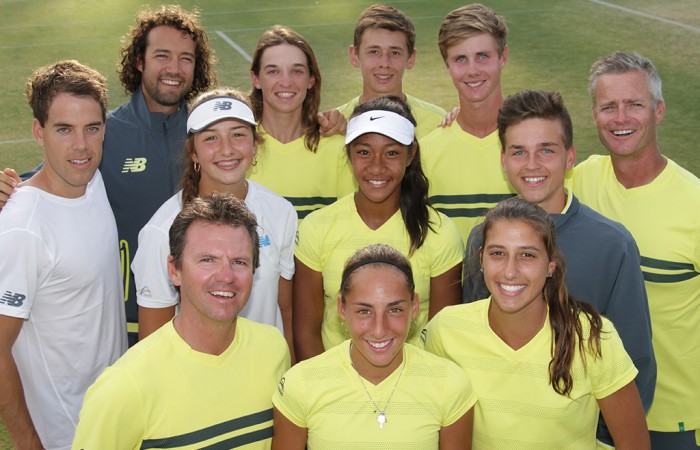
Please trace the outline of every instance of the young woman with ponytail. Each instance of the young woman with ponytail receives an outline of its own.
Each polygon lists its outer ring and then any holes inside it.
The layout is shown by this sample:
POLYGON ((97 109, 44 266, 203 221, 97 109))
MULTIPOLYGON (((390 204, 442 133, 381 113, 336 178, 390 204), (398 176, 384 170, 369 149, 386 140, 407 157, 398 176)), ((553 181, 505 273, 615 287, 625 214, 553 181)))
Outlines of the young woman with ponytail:
POLYGON ((384 243, 397 249, 409 258, 416 274, 416 287, 420 306, 416 322, 409 333, 407 343, 416 342, 420 330, 435 313, 445 306, 459 303, 461 259, 459 255, 463 246, 458 232, 451 220, 431 207, 427 201, 428 182, 421 167, 419 146, 414 136, 415 120, 406 104, 397 97, 382 97, 356 107, 347 125, 346 151, 359 187, 356 192, 340 199, 334 204, 309 215, 300 226, 295 254, 296 269, 293 306, 293 320, 295 332, 295 349, 300 360, 315 356, 349 338, 337 310, 336 299, 344 263, 357 250, 371 243, 384 243))
POLYGON ((472 380, 479 402, 475 410, 474 448, 547 448, 596 449, 596 426, 601 411, 613 437, 617 449, 648 449, 650 444, 641 401, 634 381, 636 370, 611 322, 600 316, 590 304, 575 300, 569 294, 565 283, 566 265, 556 247, 553 222, 542 208, 516 197, 502 202, 486 214, 482 230, 481 267, 491 297, 473 303, 447 308, 433 318, 422 335, 425 349, 454 361, 464 369, 472 380))

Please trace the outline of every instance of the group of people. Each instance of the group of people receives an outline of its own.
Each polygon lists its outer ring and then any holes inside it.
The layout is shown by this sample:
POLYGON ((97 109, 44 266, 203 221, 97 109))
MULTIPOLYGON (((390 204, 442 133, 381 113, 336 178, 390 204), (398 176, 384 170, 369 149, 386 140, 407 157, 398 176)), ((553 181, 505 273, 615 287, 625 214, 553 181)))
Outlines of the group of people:
POLYGON ((121 52, 120 80, 132 99, 108 114, 105 77, 74 60, 37 68, 27 85, 35 138, 44 151, 44 162, 23 181, 9 168, 0 174, 0 246, 9 257, 0 262, 0 414, 17 448, 161 448, 390 449, 539 448, 700 449, 700 343, 700 180, 660 153, 655 133, 665 111, 659 74, 649 60, 635 53, 615 52, 593 63, 589 83, 594 121, 608 156, 594 156, 577 166, 571 119, 559 93, 529 90, 504 98, 500 76, 508 57, 506 20, 479 3, 450 11, 439 29, 438 46, 459 98, 459 108, 451 113, 403 92, 403 73, 415 65, 415 27, 405 14, 390 5, 371 5, 359 17, 348 56, 362 74, 363 93, 336 110, 320 112, 321 74, 310 42, 289 27, 276 25, 263 33, 252 57, 250 93, 216 85, 215 60, 197 14, 172 5, 140 12, 121 52))

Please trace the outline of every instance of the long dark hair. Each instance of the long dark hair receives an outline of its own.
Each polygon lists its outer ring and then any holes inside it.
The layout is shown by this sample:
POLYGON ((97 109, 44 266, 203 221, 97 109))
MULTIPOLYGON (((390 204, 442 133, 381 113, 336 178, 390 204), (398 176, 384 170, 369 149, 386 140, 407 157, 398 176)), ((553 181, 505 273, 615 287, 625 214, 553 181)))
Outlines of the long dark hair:
MULTIPOLYGON (((302 125, 304 129, 304 142, 307 149, 313 152, 317 151, 320 139, 320 129, 317 118, 321 100, 321 73, 314 52, 309 42, 300 34, 288 27, 280 25, 276 25, 263 33, 258 42, 252 58, 251 70, 256 76, 260 75, 262 57, 266 49, 283 44, 288 44, 299 48, 306 56, 309 73, 314 79, 313 86, 307 92, 302 105, 302 125)), ((263 97, 262 90, 253 87, 250 94, 251 106, 257 121, 261 121, 263 108, 263 97)))
POLYGON ((585 343, 587 341, 587 350, 596 358, 601 357, 601 341, 602 321, 601 316, 590 304, 575 300, 569 293, 565 282, 566 264, 556 245, 554 224, 548 213, 541 208, 518 197, 514 197, 500 203, 486 214, 482 230, 482 242, 486 243, 486 236, 497 221, 519 222, 527 223, 539 236, 544 244, 549 260, 556 260, 556 266, 551 276, 546 279, 543 289, 543 297, 549 309, 549 315, 553 338, 552 347, 552 358, 549 365, 550 382, 554 390, 561 395, 569 395, 573 387, 573 379, 571 369, 577 346, 584 367, 586 367, 585 343), (585 340, 581 322, 582 317, 589 321, 590 332, 587 340, 585 340))
MULTIPOLYGON (((410 239, 409 255, 411 255, 424 244, 429 231, 434 231, 429 220, 431 206, 428 199, 428 180, 423 171, 421 163, 420 147, 415 137, 413 143, 407 146, 408 150, 415 149, 412 161, 406 169, 404 176, 401 182, 399 204, 402 217, 410 239)), ((385 96, 357 105, 350 118, 375 109, 393 112, 409 120, 415 127, 416 121, 408 105, 397 96, 385 96)), ((350 159, 350 143, 346 147, 346 153, 350 159)))

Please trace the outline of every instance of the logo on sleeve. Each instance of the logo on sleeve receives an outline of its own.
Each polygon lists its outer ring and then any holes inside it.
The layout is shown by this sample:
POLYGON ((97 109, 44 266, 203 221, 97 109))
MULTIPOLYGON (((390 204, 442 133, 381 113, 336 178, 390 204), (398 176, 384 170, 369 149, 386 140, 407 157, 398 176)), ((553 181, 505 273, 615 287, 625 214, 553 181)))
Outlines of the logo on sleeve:
POLYGON ((23 303, 27 296, 22 294, 17 293, 13 293, 9 291, 5 291, 5 292, 0 300, 0 304, 5 304, 9 306, 16 307, 22 307, 23 303))
POLYGON ((123 168, 121 173, 125 173, 132 172, 132 173, 143 172, 146 168, 147 158, 139 157, 141 158, 126 158, 123 168))
POLYGON ((284 394, 284 391, 285 379, 286 378, 282 377, 279 382, 278 387, 278 391, 281 396, 285 395, 284 394))

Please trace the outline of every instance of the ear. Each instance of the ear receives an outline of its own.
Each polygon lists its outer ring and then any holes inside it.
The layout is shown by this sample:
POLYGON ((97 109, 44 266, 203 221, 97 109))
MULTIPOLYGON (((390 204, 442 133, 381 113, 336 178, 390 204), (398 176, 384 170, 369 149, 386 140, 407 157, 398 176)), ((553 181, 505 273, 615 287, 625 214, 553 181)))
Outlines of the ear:
POLYGON ((307 90, 312 88, 314 86, 315 82, 315 77, 312 75, 310 75, 308 84, 307 89, 307 90))
POLYGON ((556 260, 554 259, 553 259, 549 261, 548 266, 548 274, 553 274, 554 270, 555 271, 557 264, 556 260))
POLYGON ((175 267, 173 255, 169 255, 167 265, 168 273, 174 286, 181 286, 181 275, 180 270, 175 267))
POLYGON ((43 135, 44 129, 40 124, 38 119, 34 118, 32 123, 32 127, 33 135, 39 146, 44 147, 44 142, 43 135))
POLYGON ((349 55, 350 61, 353 67, 359 68, 360 67, 360 63, 358 54, 358 50, 355 46, 351 44, 349 47, 349 55))
POLYGON ((340 294, 338 294, 337 299, 337 307, 340 318, 344 321, 346 320, 345 308, 342 302, 342 298, 340 294))
POLYGON ((659 125, 662 121, 665 114, 665 103, 662 99, 657 105, 655 111, 656 125, 659 125))
POLYGON ((416 55, 416 49, 414 49, 412 53, 409 57, 407 63, 406 69, 412 69, 415 63, 416 55))
POLYGON ((503 69, 507 62, 508 55, 509 51, 509 47, 506 45, 501 55, 500 60, 501 60, 500 65, 501 69, 503 69))
POLYGON ((415 292, 412 299, 411 304, 412 313, 411 314, 411 319, 414 320, 416 319, 419 311, 419 296, 417 292, 415 292))
POLYGON ((566 169, 567 171, 572 169, 574 166, 576 159, 576 150, 575 146, 572 146, 571 148, 567 150, 566 169))
POLYGON ((259 79, 256 75, 252 69, 250 72, 250 74, 252 83, 255 89, 261 89, 261 85, 259 79))
POLYGON ((142 57, 137 57, 136 63, 136 67, 139 72, 143 72, 143 66, 144 66, 142 57))

